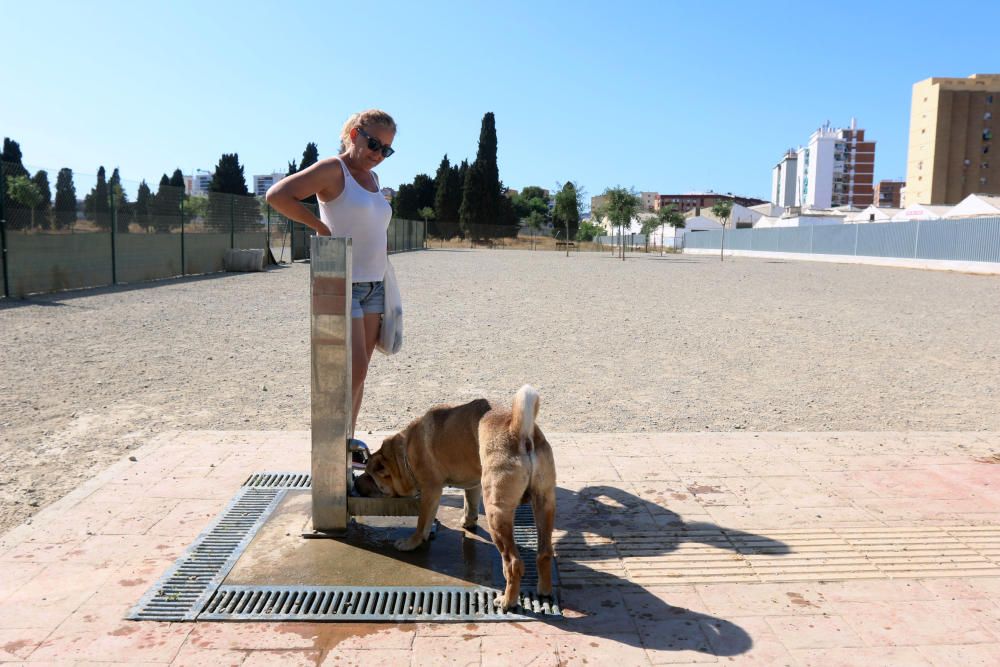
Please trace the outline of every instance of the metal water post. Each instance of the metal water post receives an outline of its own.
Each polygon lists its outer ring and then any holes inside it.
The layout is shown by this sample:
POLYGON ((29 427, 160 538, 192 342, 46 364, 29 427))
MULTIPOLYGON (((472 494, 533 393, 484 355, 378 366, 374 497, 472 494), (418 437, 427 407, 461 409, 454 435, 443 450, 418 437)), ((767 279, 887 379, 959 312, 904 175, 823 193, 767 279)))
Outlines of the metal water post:
POLYGON ((337 534, 345 531, 349 520, 348 495, 350 487, 351 464, 347 441, 351 434, 352 403, 351 388, 351 301, 352 239, 315 236, 311 238, 311 415, 312 433, 311 456, 313 529, 318 532, 337 534))

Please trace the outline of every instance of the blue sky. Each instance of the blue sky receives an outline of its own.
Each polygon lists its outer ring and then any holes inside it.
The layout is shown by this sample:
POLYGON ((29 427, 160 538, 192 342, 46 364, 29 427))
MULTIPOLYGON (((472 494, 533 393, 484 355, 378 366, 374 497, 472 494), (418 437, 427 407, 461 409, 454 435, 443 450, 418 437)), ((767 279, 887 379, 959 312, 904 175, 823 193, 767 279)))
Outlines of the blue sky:
POLYGON ((709 189, 767 198, 771 169, 785 149, 801 144, 825 121, 845 127, 853 115, 876 143, 876 178, 904 177, 911 85, 923 78, 1000 71, 1000 2, 842 2, 822 8, 795 2, 393 2, 116 2, 89 3, 0 0, 4 40, 0 85, 0 133, 20 142, 26 164, 35 169, 74 168, 79 191, 99 166, 119 167, 124 180, 157 183, 162 172, 213 168, 223 152, 237 152, 248 176, 284 168, 313 140, 324 157, 336 154, 340 126, 351 112, 374 106, 391 112, 400 126, 395 154, 378 169, 383 184, 395 187, 421 171, 432 175, 445 152, 453 161, 475 157, 481 118, 487 110, 496 114, 500 176, 512 188, 575 180, 590 196, 616 184, 665 193, 709 189))

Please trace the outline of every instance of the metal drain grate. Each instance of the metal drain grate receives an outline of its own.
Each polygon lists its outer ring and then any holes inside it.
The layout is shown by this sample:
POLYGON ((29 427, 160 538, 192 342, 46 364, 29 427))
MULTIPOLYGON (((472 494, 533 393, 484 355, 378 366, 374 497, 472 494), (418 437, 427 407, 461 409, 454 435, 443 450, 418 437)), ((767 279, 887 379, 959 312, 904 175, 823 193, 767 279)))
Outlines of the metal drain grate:
MULTIPOLYGON (((550 598, 540 598, 533 590, 538 585, 535 559, 537 536, 531 505, 518 506, 515 513, 515 540, 525 561, 526 571, 522 583, 520 609, 516 612, 503 612, 493 604, 499 590, 478 586, 461 587, 263 586, 226 585, 222 582, 257 532, 290 489, 310 489, 312 477, 306 473, 282 472, 262 472, 251 475, 220 515, 130 611, 126 618, 132 620, 177 621, 207 620, 270 621, 297 620, 328 621, 452 621, 529 620, 562 614, 555 594, 550 598)), ((496 579, 503 588, 502 568, 498 552, 494 557, 496 579)), ((553 559, 553 584, 558 581, 553 559)))
POLYGON ((233 566, 247 545, 284 495, 284 490, 243 488, 210 527, 203 531, 190 547, 130 611, 126 618, 132 620, 181 621, 193 620, 233 566))
MULTIPOLYGON (((514 522, 514 540, 525 567, 521 582, 521 587, 530 590, 536 589, 538 583, 537 558, 538 541, 532 506, 528 504, 521 504, 515 509, 514 522)), ((494 582, 497 587, 502 589, 506 583, 499 554, 496 554, 494 564, 494 582)), ((558 586, 558 572, 556 566, 556 558, 552 560, 552 578, 553 586, 558 586)))
POLYGON ((198 620, 281 621, 382 621, 397 622, 428 621, 451 621, 530 620, 538 615, 561 615, 558 605, 554 600, 541 600, 531 594, 522 595, 522 612, 505 612, 494 605, 497 590, 479 587, 355 587, 309 586, 238 586, 222 585, 209 601, 198 620))
POLYGON ((306 489, 311 488, 311 475, 307 473, 283 472, 262 472, 252 474, 244 483, 242 487, 284 489, 306 489))

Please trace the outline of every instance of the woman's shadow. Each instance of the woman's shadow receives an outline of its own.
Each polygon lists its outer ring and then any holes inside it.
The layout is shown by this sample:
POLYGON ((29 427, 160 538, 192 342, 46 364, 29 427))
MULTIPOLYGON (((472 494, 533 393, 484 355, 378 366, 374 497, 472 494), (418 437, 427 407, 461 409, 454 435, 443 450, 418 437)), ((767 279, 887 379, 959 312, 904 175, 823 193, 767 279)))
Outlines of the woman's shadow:
POLYGON ((669 554, 685 544, 695 542, 738 553, 745 550, 772 555, 788 555, 789 547, 780 541, 702 522, 684 522, 678 514, 614 486, 592 485, 576 490, 557 488, 556 531, 566 531, 555 542, 560 576, 558 590, 564 617, 544 620, 565 630, 609 639, 655 651, 689 650, 719 656, 739 655, 749 650, 753 644, 752 638, 744 629, 729 621, 686 608, 682 599, 675 604, 640 585, 606 568, 608 563, 621 562, 619 538, 641 532, 641 556, 654 557, 669 554))

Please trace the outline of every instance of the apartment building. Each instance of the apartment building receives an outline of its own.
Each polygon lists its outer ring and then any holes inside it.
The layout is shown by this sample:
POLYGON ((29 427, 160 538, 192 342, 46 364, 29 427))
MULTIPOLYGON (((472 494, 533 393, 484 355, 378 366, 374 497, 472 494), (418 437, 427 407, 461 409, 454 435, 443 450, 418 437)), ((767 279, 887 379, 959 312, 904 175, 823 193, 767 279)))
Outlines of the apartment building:
POLYGON ((795 206, 814 209, 827 209, 839 206, 863 208, 874 202, 873 178, 874 171, 875 142, 865 140, 865 131, 857 127, 856 121, 852 118, 850 128, 832 128, 828 122, 812 134, 807 145, 797 150, 797 168, 795 206))
POLYGON ((654 211, 658 202, 659 194, 655 192, 640 192, 639 194, 642 210, 648 212, 654 211))
POLYGON ((912 96, 905 199, 906 205, 917 204, 943 205, 956 204, 970 194, 1000 194, 1000 162, 997 158, 995 114, 1000 106, 1000 74, 974 74, 966 78, 932 77, 914 84, 912 96))
POLYGON ((881 208, 901 208, 902 194, 907 182, 900 180, 881 180, 876 185, 874 191, 874 205, 881 208))
POLYGON ((253 180, 254 187, 253 190, 254 194, 259 197, 263 197, 271 186, 275 183, 283 179, 286 175, 284 172, 272 172, 274 173, 263 175, 254 175, 253 180))
POLYGON ((795 150, 789 149, 772 171, 771 203, 783 207, 790 207, 795 205, 796 185, 798 156, 795 150))
POLYGON ((660 194, 654 210, 658 210, 664 206, 672 205, 682 213, 694 211, 698 214, 703 209, 710 209, 717 201, 729 201, 747 207, 767 203, 760 199, 729 194, 722 194, 709 191, 700 193, 670 194, 660 194))

